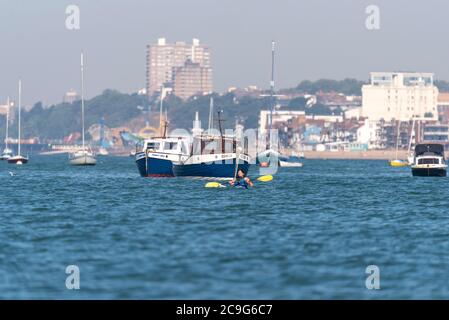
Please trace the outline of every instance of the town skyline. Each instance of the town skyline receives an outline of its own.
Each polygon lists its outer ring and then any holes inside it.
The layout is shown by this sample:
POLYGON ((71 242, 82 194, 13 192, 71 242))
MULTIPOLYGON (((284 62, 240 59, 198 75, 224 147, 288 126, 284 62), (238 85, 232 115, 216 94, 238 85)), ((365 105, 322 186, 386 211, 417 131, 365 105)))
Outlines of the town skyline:
POLYGON ((5 50, 1 60, 0 99, 15 95, 18 78, 23 80, 24 93, 23 102, 28 105, 41 100, 45 105, 60 102, 64 93, 71 89, 79 90, 79 52, 84 51, 86 55, 86 94, 88 98, 98 95, 105 89, 116 89, 127 94, 145 87, 145 47, 163 37, 172 42, 199 38, 201 42, 210 45, 213 51, 214 91, 221 92, 232 86, 242 87, 253 85, 263 88, 269 87, 271 40, 276 41, 277 49, 276 72, 276 88, 293 87, 303 80, 354 78, 367 81, 370 71, 400 71, 434 72, 437 79, 449 79, 449 68, 443 67, 449 52, 448 44, 438 40, 449 24, 444 18, 444 10, 431 10, 434 6, 445 7, 449 5, 433 1, 422 3, 375 1, 380 9, 380 30, 366 30, 366 8, 373 1, 361 1, 357 4, 342 0, 331 3, 323 1, 304 2, 284 1, 273 3, 250 0, 234 5, 195 0, 186 4, 181 1, 171 1, 144 3, 130 1, 126 3, 99 1, 92 3, 82 0, 76 2, 81 11, 81 30, 67 30, 64 24, 66 17, 65 9, 71 2, 36 4, 30 1, 2 4, 3 17, 0 21, 0 36, 7 43, 15 43, 11 50, 5 50), (420 25, 413 22, 420 17, 420 25), (407 16, 398 23, 397 18, 407 16))

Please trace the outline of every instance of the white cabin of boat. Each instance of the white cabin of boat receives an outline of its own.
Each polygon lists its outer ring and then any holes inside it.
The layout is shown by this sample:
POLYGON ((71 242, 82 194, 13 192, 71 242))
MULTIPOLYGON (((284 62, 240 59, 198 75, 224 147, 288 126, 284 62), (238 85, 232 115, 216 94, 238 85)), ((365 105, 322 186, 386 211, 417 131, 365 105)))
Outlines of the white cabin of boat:
POLYGON ((413 176, 446 176, 447 165, 446 164, 444 152, 444 146, 440 144, 431 143, 427 144, 420 144, 416 145, 415 149, 415 153, 413 165, 411 167, 413 176))
POLYGON ((240 142, 235 135, 216 135, 203 133, 198 135, 193 136, 193 141, 190 147, 189 157, 193 160, 193 158, 201 162, 223 160, 235 158, 238 153, 240 159, 249 162, 250 158, 248 154, 248 141, 245 137, 242 150, 238 148, 240 142))

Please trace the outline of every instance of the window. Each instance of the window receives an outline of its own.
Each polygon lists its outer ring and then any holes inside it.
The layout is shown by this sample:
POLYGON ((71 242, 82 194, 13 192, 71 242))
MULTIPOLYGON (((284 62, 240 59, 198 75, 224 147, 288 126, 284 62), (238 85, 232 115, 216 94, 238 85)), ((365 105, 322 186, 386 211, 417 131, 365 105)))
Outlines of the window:
POLYGON ((164 145, 164 150, 176 150, 177 148, 178 143, 176 142, 165 142, 164 145))
POLYGON ((439 164, 439 159, 435 158, 426 158, 424 159, 420 159, 418 160, 418 164, 439 164))
POLYGON ((154 142, 148 142, 147 146, 147 150, 149 149, 154 150, 158 150, 160 146, 160 143, 154 142))

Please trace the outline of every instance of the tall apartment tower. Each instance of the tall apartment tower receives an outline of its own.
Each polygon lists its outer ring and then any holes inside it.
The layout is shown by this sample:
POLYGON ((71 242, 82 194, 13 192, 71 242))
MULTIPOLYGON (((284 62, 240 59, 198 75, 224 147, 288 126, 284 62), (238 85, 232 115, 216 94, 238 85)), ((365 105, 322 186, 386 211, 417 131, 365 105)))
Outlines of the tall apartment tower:
POLYGON ((212 86, 212 72, 211 68, 202 67, 199 63, 195 63, 188 59, 183 66, 174 68, 173 88, 174 94, 182 99, 186 99, 196 94, 204 94, 211 93, 213 89, 212 86))
POLYGON ((378 121, 382 119, 388 121, 395 120, 408 121, 414 118, 433 120, 438 120, 438 112, 437 108, 439 91, 433 82, 434 74, 430 73, 379 72, 374 72, 370 74, 370 84, 362 86, 362 114, 370 120, 378 121))
MULTIPOLYGON (((159 38, 157 44, 152 44, 147 46, 147 57, 146 84, 147 94, 150 98, 156 92, 160 91, 161 85, 173 86, 176 78, 176 73, 188 64, 194 64, 201 68, 206 75, 207 72, 208 76, 203 81, 196 79, 192 80, 199 86, 195 88, 195 93, 212 91, 212 77, 211 54, 211 49, 206 45, 200 44, 199 39, 193 39, 192 44, 186 44, 185 42, 167 43, 165 38, 159 38)), ((178 84, 180 84, 181 80, 185 76, 178 78, 178 84)), ((192 79, 188 77, 190 82, 192 79)))

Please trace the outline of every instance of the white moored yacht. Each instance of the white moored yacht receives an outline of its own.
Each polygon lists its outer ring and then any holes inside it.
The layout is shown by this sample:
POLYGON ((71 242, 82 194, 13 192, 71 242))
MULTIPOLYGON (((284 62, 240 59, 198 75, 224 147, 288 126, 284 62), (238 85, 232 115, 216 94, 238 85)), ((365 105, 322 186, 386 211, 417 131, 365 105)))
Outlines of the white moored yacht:
POLYGON ((21 155, 21 101, 22 83, 20 79, 19 82, 19 93, 18 114, 18 148, 17 155, 11 157, 7 159, 8 163, 13 164, 20 165, 28 163, 29 159, 26 157, 21 155))
POLYGON ((434 176, 445 177, 446 175, 447 166, 445 162, 444 151, 444 146, 440 144, 418 144, 415 148, 415 152, 413 165, 411 167, 413 176, 434 176))
POLYGON ((85 135, 84 112, 84 62, 83 53, 81 53, 81 100, 82 134, 82 149, 73 153, 69 154, 69 160, 71 165, 82 166, 91 165, 96 165, 96 160, 95 155, 91 149, 86 147, 85 142, 85 135))
POLYGON ((7 103, 6 123, 6 130, 5 143, 5 147, 3 151, 1 157, 0 155, 0 160, 9 160, 13 155, 13 151, 9 148, 8 144, 9 136, 9 113, 11 105, 10 102, 9 98, 8 96, 7 103))

